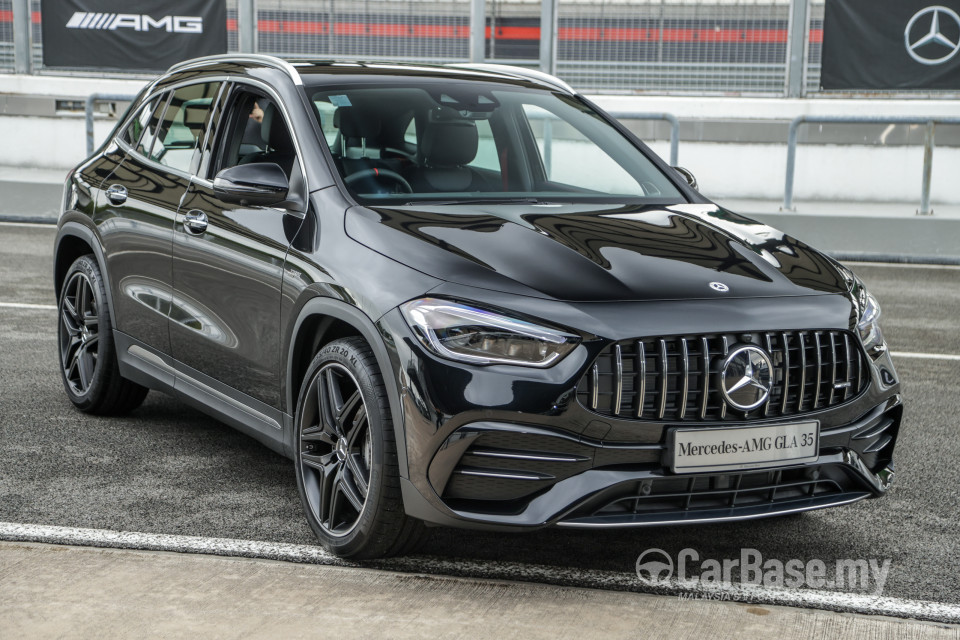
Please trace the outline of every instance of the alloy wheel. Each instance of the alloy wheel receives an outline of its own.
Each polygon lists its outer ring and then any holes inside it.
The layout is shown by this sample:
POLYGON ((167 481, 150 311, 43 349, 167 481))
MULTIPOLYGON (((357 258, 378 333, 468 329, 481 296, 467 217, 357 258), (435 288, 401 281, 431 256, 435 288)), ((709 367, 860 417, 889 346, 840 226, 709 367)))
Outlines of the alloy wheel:
POLYGON ((79 272, 73 274, 64 288, 60 306, 60 330, 59 334, 61 363, 65 378, 74 394, 83 395, 88 391, 93 380, 98 362, 99 348, 99 310, 91 281, 85 273, 79 272))
POLYGON ((309 384, 299 426, 299 460, 305 494, 314 518, 329 535, 338 537, 346 535, 355 528, 360 519, 369 489, 372 452, 368 412, 359 384, 351 372, 339 363, 329 363, 319 369, 309 384))

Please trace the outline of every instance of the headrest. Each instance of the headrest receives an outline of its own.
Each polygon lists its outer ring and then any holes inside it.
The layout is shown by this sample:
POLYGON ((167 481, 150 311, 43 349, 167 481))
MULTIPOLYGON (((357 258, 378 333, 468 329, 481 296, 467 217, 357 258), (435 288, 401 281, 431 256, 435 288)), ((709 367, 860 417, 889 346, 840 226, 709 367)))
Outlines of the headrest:
POLYGON ((379 117, 374 114, 361 112, 355 107, 339 107, 334 113, 334 126, 340 131, 340 135, 346 139, 353 139, 362 138, 369 141, 379 136, 381 125, 379 117))
POLYGON ((184 126, 190 129, 195 134, 203 128, 210 111, 212 99, 208 98, 203 98, 186 101, 183 105, 183 118, 184 126))
POLYGON ((263 142, 267 144, 276 151, 289 151, 292 147, 292 140, 284 122, 283 118, 275 104, 269 102, 263 110, 264 114, 261 124, 261 135, 263 142))
POLYGON ((466 165, 475 158, 478 148, 478 132, 475 122, 468 120, 443 120, 429 123, 424 131, 420 147, 422 157, 425 164, 432 167, 454 167, 466 165))

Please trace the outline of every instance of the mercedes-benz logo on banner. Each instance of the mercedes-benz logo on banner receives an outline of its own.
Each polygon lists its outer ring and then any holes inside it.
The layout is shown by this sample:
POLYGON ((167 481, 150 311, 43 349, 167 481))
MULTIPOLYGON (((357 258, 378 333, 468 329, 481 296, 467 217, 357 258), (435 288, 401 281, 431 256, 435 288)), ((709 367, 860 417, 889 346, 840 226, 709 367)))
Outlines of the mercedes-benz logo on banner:
POLYGON ((916 61, 925 65, 939 65, 951 60, 960 50, 960 16, 950 8, 938 5, 924 8, 912 16, 904 30, 904 39, 907 52, 916 61))
POLYGON ((759 407, 768 399, 771 390, 773 366, 770 358, 764 350, 752 345, 742 345, 733 348, 721 365, 721 391, 727 403, 735 409, 746 411, 759 407))

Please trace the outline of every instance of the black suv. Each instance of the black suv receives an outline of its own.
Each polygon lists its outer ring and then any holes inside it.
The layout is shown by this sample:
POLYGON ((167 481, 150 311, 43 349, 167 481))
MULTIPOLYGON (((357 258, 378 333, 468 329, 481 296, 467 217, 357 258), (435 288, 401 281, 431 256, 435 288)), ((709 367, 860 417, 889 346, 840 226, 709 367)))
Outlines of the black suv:
POLYGON ((281 60, 236 54, 179 63, 144 89, 103 147, 68 175, 55 250, 55 279, 60 308, 59 343, 65 392, 80 410, 100 414, 129 412, 141 403, 149 387, 173 394, 292 458, 307 519, 322 543, 341 556, 370 557, 409 551, 426 523, 473 528, 621 527, 758 518, 848 503, 885 493, 893 475, 892 452, 903 413, 898 380, 879 327, 877 303, 848 269, 791 237, 710 203, 692 187, 692 176, 667 166, 632 133, 555 77, 512 67, 281 60))

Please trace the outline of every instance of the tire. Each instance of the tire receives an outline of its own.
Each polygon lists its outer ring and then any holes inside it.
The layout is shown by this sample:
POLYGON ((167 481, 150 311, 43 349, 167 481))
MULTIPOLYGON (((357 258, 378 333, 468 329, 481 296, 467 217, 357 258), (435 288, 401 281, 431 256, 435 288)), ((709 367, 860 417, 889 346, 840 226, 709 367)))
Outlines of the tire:
POLYGON ((298 491, 309 523, 321 544, 328 550, 342 558, 365 559, 401 555, 412 550, 423 536, 424 523, 405 515, 402 502, 394 432, 386 389, 372 350, 362 338, 352 337, 334 341, 320 350, 307 370, 298 400, 296 415, 297 433, 295 463, 298 491))
POLYGON ((68 398, 82 412, 99 415, 118 415, 126 413, 138 407, 146 396, 148 389, 121 376, 117 360, 105 287, 99 267, 92 255, 85 255, 77 259, 66 272, 58 303, 58 346, 61 376, 68 398))

